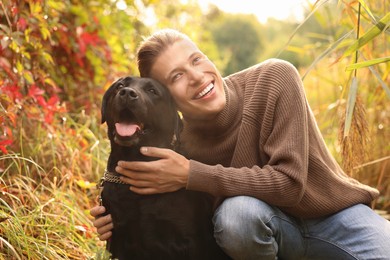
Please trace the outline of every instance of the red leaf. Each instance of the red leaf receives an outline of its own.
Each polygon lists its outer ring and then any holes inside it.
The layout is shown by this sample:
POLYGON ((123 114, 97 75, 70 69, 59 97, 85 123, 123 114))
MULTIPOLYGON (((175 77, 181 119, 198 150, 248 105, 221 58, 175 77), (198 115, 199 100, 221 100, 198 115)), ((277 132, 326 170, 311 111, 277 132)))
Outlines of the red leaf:
POLYGON ((32 85, 31 86, 28 91, 28 96, 34 98, 35 100, 38 96, 42 96, 45 93, 44 90, 41 89, 34 84, 32 85))
POLYGON ((45 123, 50 124, 53 122, 54 117, 54 113, 51 111, 50 111, 45 114, 45 118, 44 119, 45 123))
POLYGON ((8 154, 8 152, 6 148, 6 146, 8 146, 12 144, 12 140, 0 140, 0 149, 3 153, 4 154, 8 154))
POLYGON ((78 40, 79 50, 82 57, 85 55, 86 50, 89 44, 90 45, 95 46, 102 42, 101 38, 98 35, 96 31, 94 32, 85 32, 83 27, 78 27, 76 30, 79 36, 78 40))
POLYGON ((84 62, 80 54, 78 53, 75 58, 76 58, 76 61, 80 67, 84 68, 85 66, 84 67, 84 62))
POLYGON ((47 103, 43 96, 37 96, 36 99, 39 105, 45 108, 46 108, 47 104, 47 103))
POLYGON ((56 105, 57 103, 58 105, 59 100, 58 96, 55 95, 53 96, 49 99, 47 103, 52 106, 56 105))
POLYGON ((84 41, 80 38, 79 39, 78 43, 79 45, 79 49, 81 56, 84 56, 86 51, 87 46, 86 45, 84 41))
POLYGON ((11 12, 13 16, 17 15, 19 13, 19 9, 15 6, 14 5, 11 9, 11 12))
POLYGON ((87 32, 83 32, 81 36, 82 39, 86 45, 91 45, 95 46, 100 43, 100 38, 97 34, 97 32, 89 33, 87 32))
POLYGON ((0 85, 0 90, 1 90, 6 94, 13 100, 20 100, 24 97, 23 96, 19 91, 19 87, 16 85, 2 85, 1 87, 0 85))
MULTIPOLYGON (((8 139, 12 141, 13 137, 12 131, 10 127, 5 126, 4 129, 5 136, 7 136, 10 138, 8 139)), ((15 122, 13 122, 14 124, 15 127, 15 122)))
POLYGON ((93 17, 93 19, 96 25, 97 24, 98 25, 99 24, 99 20, 95 14, 93 17))
POLYGON ((48 101, 45 100, 43 96, 40 96, 36 97, 37 103, 45 109, 44 114, 45 114, 44 119, 45 122, 49 124, 53 122, 55 112, 66 112, 66 111, 63 107, 59 106, 58 107, 59 101, 59 97, 56 95, 51 96, 48 101))
POLYGON ((18 30, 23 31, 26 29, 27 26, 27 22, 23 17, 21 18, 17 21, 17 26, 18 30))

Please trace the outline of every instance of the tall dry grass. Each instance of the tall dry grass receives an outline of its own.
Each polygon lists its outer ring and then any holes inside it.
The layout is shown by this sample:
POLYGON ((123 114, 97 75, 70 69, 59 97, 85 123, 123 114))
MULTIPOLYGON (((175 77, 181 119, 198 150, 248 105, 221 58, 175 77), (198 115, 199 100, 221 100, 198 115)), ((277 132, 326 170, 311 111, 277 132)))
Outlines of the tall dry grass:
POLYGON ((305 53, 312 56, 313 63, 306 68, 300 68, 309 100, 325 139, 332 153, 347 173, 362 182, 378 189, 381 193, 380 197, 374 202, 374 208, 382 210, 386 212, 390 211, 390 89, 390 36, 389 31, 390 19, 389 4, 385 1, 338 1, 318 0, 312 7, 305 20, 290 37, 290 42, 302 26, 311 19, 316 19, 318 23, 329 27, 331 34, 316 36, 321 39, 328 39, 328 41, 321 41, 317 44, 306 46, 289 46, 285 49, 293 49, 299 54, 305 53))
POLYGON ((19 142, 23 148, 20 154, 9 154, 0 156, 0 259, 106 259, 104 244, 98 240, 92 225, 89 213, 90 208, 96 204, 96 197, 99 191, 95 186, 105 166, 108 145, 100 133, 105 135, 105 129, 100 124, 98 115, 88 117, 81 114, 63 118, 63 124, 49 129, 40 127, 39 123, 33 121, 19 122, 20 132, 19 142))

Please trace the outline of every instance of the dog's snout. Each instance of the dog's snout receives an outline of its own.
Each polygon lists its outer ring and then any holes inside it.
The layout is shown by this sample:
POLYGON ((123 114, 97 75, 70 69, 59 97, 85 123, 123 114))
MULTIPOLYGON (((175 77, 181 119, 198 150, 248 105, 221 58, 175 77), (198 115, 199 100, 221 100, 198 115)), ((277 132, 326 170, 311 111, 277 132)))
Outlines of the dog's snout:
POLYGON ((120 90, 119 95, 125 98, 136 99, 138 98, 138 94, 137 93, 134 89, 130 88, 124 88, 120 90))

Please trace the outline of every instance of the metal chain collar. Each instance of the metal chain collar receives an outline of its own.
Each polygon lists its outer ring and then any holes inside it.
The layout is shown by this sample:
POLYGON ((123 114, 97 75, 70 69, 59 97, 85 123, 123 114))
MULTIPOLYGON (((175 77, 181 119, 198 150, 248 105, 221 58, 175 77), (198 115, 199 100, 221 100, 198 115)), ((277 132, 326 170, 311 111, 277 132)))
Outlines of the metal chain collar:
POLYGON ((101 185, 102 187, 104 182, 108 182, 122 184, 128 184, 122 181, 121 181, 119 176, 114 174, 115 173, 110 172, 106 169, 102 178, 100 182, 100 187, 101 185))
POLYGON ((100 193, 97 198, 99 205, 101 206, 103 205, 102 194, 104 183, 104 182, 108 182, 122 184, 128 184, 120 180, 119 176, 115 175, 114 173, 110 172, 106 169, 103 176, 100 180, 101 181, 97 184, 97 188, 100 189, 100 193))

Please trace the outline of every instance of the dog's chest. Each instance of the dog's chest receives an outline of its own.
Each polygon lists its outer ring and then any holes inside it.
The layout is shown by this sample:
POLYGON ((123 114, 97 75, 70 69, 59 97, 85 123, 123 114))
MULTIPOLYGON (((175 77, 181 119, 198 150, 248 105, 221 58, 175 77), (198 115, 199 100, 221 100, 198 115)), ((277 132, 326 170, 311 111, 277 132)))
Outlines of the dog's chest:
POLYGON ((191 259, 188 254, 193 255, 198 252, 203 252, 202 248, 213 247, 213 239, 211 231, 212 230, 210 197, 205 194, 183 190, 171 193, 152 195, 138 195, 128 190, 129 186, 127 185, 112 183, 105 183, 102 195, 104 205, 112 216, 114 225, 113 235, 111 243, 113 254, 125 254, 130 252, 140 254, 139 258, 135 257, 134 259, 191 259))
POLYGON ((139 195, 129 190, 129 185, 105 182, 102 194, 103 204, 113 216, 114 224, 116 227, 130 225, 133 223, 153 225, 158 229, 160 224, 164 223, 169 225, 169 222, 185 230, 187 225, 189 229, 197 222, 200 213, 211 212, 209 197, 200 193, 181 190, 175 192, 169 193, 150 195, 139 195))

